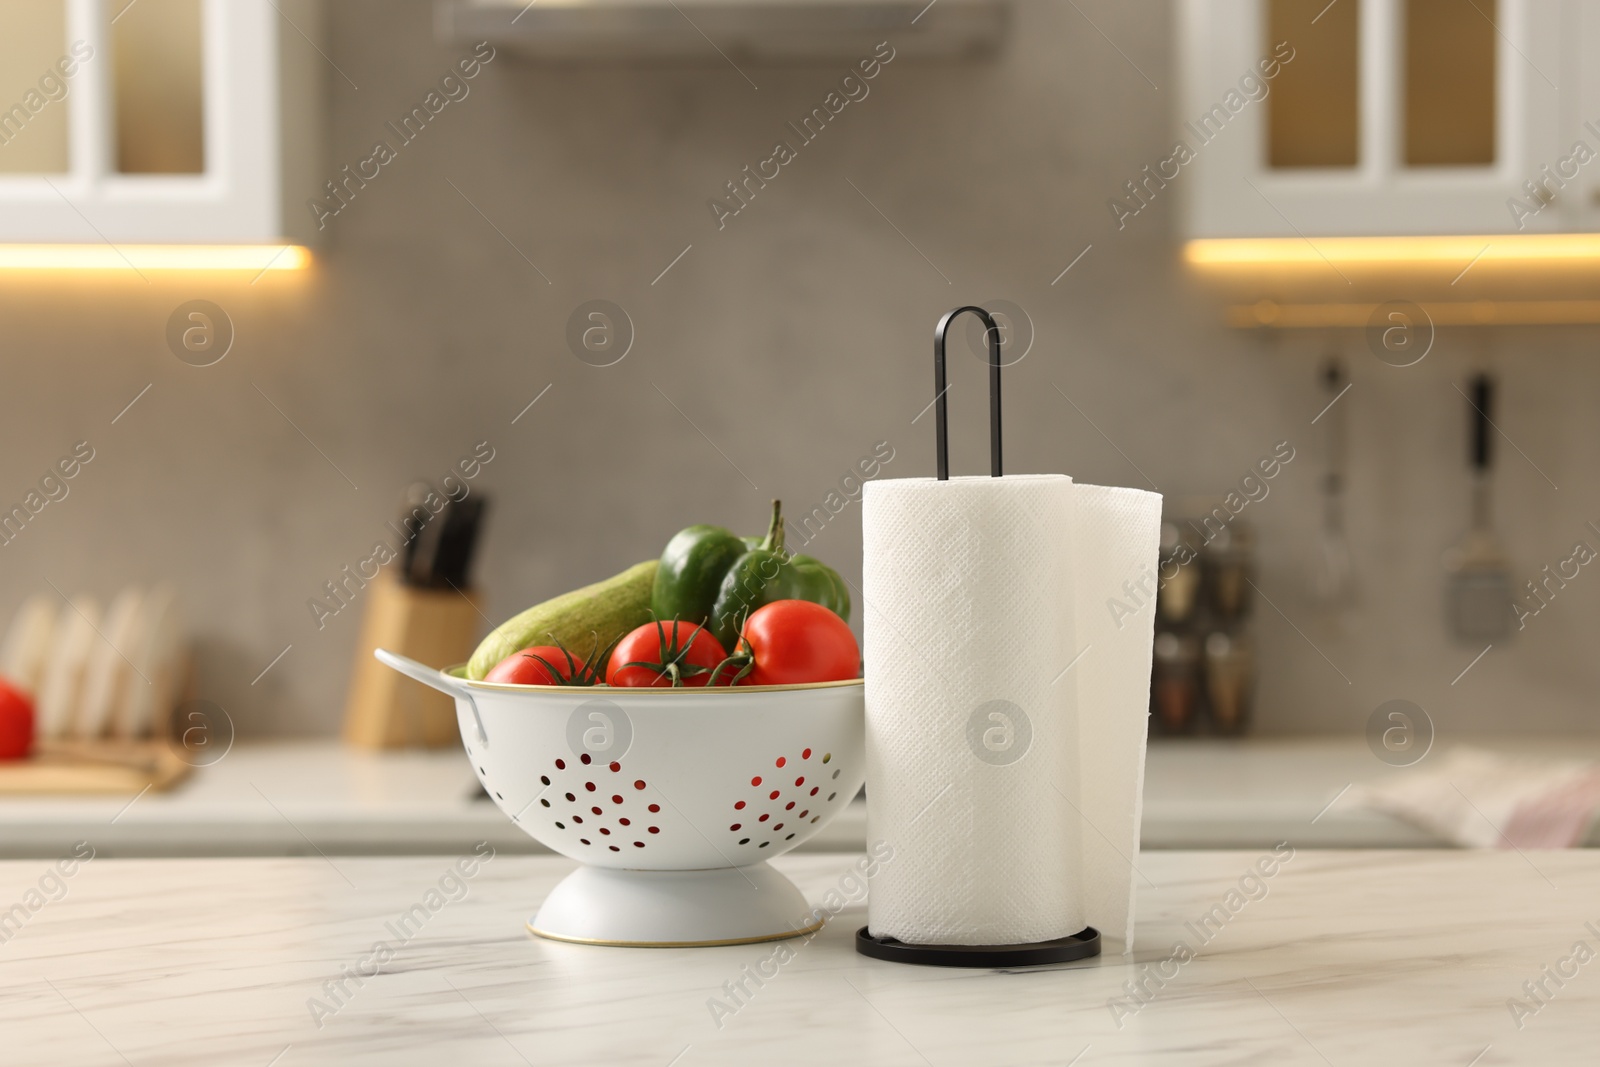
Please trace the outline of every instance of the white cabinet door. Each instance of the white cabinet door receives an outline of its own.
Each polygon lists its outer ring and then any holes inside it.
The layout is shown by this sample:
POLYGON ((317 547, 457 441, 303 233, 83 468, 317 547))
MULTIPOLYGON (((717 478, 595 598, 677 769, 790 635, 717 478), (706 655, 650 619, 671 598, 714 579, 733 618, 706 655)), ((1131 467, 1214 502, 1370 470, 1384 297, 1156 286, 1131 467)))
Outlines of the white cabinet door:
POLYGON ((1588 162, 1565 168, 1567 172, 1577 171, 1568 188, 1558 191, 1554 204, 1573 220, 1574 228, 1588 232, 1600 231, 1600 0, 1571 0, 1563 41, 1564 85, 1571 85, 1569 106, 1564 107, 1561 122, 1563 155, 1571 159, 1579 155, 1579 144, 1594 155, 1588 162))
MULTIPOLYGON (((66 170, 57 174, 0 173, 0 242, 148 244, 267 243, 307 236, 306 210, 288 202, 291 191, 302 201, 313 186, 306 140, 285 144, 286 117, 314 132, 309 102, 321 73, 307 62, 284 62, 279 44, 311 50, 299 36, 284 40, 285 19, 274 0, 198 0, 203 164, 193 173, 123 173, 118 164, 114 19, 140 17, 139 7, 124 0, 62 0, 66 10, 65 68, 54 68, 66 94, 46 106, 66 110, 69 131, 66 170), (284 77, 296 65, 299 77, 284 77)), ((299 14, 298 26, 315 27, 314 11, 290 0, 282 8, 299 14)))
POLYGON ((1319 16, 1355 19, 1356 65, 1354 157, 1348 166, 1272 166, 1268 142, 1273 83, 1262 75, 1262 64, 1317 47, 1318 24, 1303 27, 1296 40, 1268 41, 1267 0, 1177 0, 1183 71, 1178 133, 1194 157, 1181 167, 1186 237, 1218 237, 1551 232, 1573 227, 1574 211, 1540 206, 1524 184, 1542 178, 1544 166, 1556 167, 1565 151, 1560 135, 1563 24, 1570 16, 1565 0, 1479 0, 1469 8, 1486 20, 1494 41, 1493 162, 1470 166, 1414 166, 1406 163, 1406 0, 1332 0, 1319 16), (1513 211, 1514 200, 1538 208, 1513 211))

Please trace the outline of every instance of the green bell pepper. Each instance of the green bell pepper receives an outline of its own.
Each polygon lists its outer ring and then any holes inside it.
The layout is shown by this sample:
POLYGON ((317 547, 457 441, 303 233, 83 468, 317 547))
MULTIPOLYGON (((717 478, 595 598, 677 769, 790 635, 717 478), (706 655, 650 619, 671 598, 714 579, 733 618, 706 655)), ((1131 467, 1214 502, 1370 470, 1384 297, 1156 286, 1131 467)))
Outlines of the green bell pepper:
POLYGON ((810 556, 790 553, 786 548, 780 501, 775 500, 768 534, 759 546, 751 548, 736 560, 723 579, 711 612, 710 630, 730 653, 734 651, 742 624, 749 613, 764 605, 778 600, 795 599, 811 601, 827 607, 847 621, 851 607, 847 587, 836 571, 810 556))
POLYGON ((723 527, 696 524, 681 531, 670 540, 663 553, 653 587, 651 605, 657 619, 704 623, 726 650, 733 652, 744 617, 762 605, 784 599, 802 599, 822 604, 848 621, 851 604, 846 585, 836 572, 812 557, 789 553, 785 548, 781 503, 775 500, 769 530, 764 538, 739 537, 723 527))

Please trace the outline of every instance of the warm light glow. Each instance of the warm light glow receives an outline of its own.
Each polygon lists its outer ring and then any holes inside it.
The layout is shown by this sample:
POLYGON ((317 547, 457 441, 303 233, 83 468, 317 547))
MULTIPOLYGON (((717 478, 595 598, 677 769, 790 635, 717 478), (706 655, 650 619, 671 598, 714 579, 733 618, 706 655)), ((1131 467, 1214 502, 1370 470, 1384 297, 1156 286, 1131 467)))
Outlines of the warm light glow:
MULTIPOLYGON (((1417 306, 1430 326, 1549 325, 1600 325, 1600 300, 1499 300, 1424 302, 1417 306)), ((1374 303, 1277 303, 1273 301, 1259 301, 1253 304, 1229 306, 1225 311, 1228 325, 1238 328, 1359 328, 1371 325, 1382 305, 1374 303)))
POLYGON ((71 270, 120 271, 248 271, 252 273, 301 270, 311 265, 311 254, 307 248, 297 245, 176 245, 0 244, 0 270, 57 271, 71 270))
POLYGON ((1326 265, 1330 263, 1377 266, 1406 264, 1427 265, 1454 265, 1457 269, 1475 260, 1482 266, 1497 262, 1559 261, 1571 265, 1600 265, 1600 234, 1591 233, 1464 236, 1342 237, 1201 239, 1187 241, 1183 254, 1190 265, 1202 267, 1326 265))

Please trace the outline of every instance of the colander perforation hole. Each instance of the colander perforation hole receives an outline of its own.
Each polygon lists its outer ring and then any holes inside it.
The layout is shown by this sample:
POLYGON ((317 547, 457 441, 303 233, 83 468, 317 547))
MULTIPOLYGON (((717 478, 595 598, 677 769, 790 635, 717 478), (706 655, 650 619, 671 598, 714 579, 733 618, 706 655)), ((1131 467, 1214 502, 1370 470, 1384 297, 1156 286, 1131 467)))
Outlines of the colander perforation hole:
MULTIPOLYGON (((813 812, 812 808, 837 799, 837 792, 830 793, 825 801, 820 798, 822 786, 807 783, 816 775, 798 774, 793 778, 792 787, 785 784, 789 780, 773 781, 762 775, 753 775, 749 781, 755 795, 733 801, 733 810, 743 815, 739 821, 729 823, 729 833, 737 836, 739 845, 755 844, 757 848, 767 847, 774 841, 791 841, 798 837, 800 831, 821 821, 822 812, 813 812), (792 800, 784 795, 788 788, 793 788, 792 800), (802 802, 807 805, 795 815, 802 802), (762 842, 763 831, 768 840, 762 842)), ((822 764, 833 764, 832 752, 817 753, 810 747, 801 750, 797 759, 787 755, 774 757, 773 766, 781 770, 791 762, 808 761, 818 756, 822 764)), ((840 776, 843 769, 835 765, 830 768, 834 780, 840 776)))
MULTIPOLYGON (((555 771, 565 771, 566 782, 555 774, 540 774, 539 779, 546 790, 566 798, 567 807, 557 822, 554 801, 538 796, 539 805, 550 810, 550 821, 545 824, 558 830, 577 830, 590 836, 578 838, 582 846, 603 845, 615 854, 630 845, 634 848, 649 848, 651 835, 661 836, 662 825, 634 825, 646 821, 640 817, 621 816, 627 804, 627 781, 641 792, 651 787, 642 777, 627 777, 621 760, 604 760, 579 752, 578 761, 569 767, 566 758, 554 759, 555 771), (586 776, 608 771, 619 776, 608 790, 601 782, 586 776), (611 799, 610 813, 606 812, 605 799, 611 799), (570 786, 571 792, 561 792, 570 786)), ((654 803, 647 795, 635 801, 653 814, 661 813, 662 803, 654 803)))
MULTIPOLYGON (((600 835, 599 839, 589 836, 578 839, 585 846, 604 845, 614 852, 622 852, 622 846, 630 844, 637 849, 648 848, 647 835, 661 835, 661 826, 633 826, 642 819, 622 816, 619 809, 626 810, 626 782, 631 781, 634 789, 641 792, 649 788, 645 779, 622 778, 612 783, 610 788, 584 776, 606 771, 623 776, 625 772, 622 761, 604 761, 587 754, 579 754, 576 763, 569 767, 566 759, 554 759, 555 770, 566 772, 567 781, 551 775, 540 775, 540 781, 552 794, 569 786, 572 790, 558 793, 574 808, 545 824, 559 830, 573 830, 600 835), (605 838, 618 839, 618 845, 611 845, 605 838), (609 815, 605 803, 608 796, 611 808, 609 815)), ((653 814, 661 813, 662 804, 650 802, 647 796, 638 799, 653 814)), ((552 800, 539 797, 542 808, 553 809, 552 800)), ((556 816, 558 811, 550 810, 550 816, 556 816)))

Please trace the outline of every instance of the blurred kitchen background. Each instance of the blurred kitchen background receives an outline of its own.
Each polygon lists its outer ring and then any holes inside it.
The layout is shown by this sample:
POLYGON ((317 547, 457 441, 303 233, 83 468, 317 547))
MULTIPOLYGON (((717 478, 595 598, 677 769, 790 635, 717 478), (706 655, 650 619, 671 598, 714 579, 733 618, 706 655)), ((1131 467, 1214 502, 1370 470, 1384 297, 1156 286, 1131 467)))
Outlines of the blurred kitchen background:
MULTIPOLYGON (((960 303, 1005 301, 1031 348, 1006 374, 1006 468, 1160 490, 1178 519, 1211 512, 1267 457, 1291 455, 1239 517, 1251 543, 1252 738, 1342 735, 1378 771, 1360 738, 1376 708, 1398 698, 1426 709, 1440 742, 1509 735, 1563 742, 1600 733, 1600 579, 1580 574, 1520 633, 1462 642, 1447 627, 1443 558, 1471 524, 1468 391, 1478 373, 1494 378, 1491 516, 1516 590, 1600 535, 1597 332, 1585 309, 1600 255, 1472 267, 1473 253, 1417 265, 1301 259, 1207 268, 1188 238, 1517 232, 1505 202, 1583 138, 1597 148, 1593 3, 1406 4, 1007 0, 878 5, 880 23, 840 29, 826 58, 775 63, 733 43, 645 63, 639 41, 590 58, 543 39, 541 58, 522 53, 548 4, 333 0, 266 13, 281 77, 283 238, 309 231, 304 270, 0 271, 1 503, 19 501, 80 440, 95 456, 0 556, 0 617, 53 585, 106 600, 128 583, 174 585, 195 641, 194 695, 226 708, 241 741, 338 735, 364 603, 319 621, 307 603, 384 538, 409 484, 441 477, 485 440, 494 454, 472 485, 491 500, 472 577, 488 622, 657 554, 666 535, 695 521, 759 531, 772 496, 803 514, 881 441, 893 447, 884 478, 933 472, 929 338, 936 317, 960 303), (1363 93, 1422 128, 1428 103, 1396 104, 1403 78, 1373 78, 1383 59, 1453 70, 1501 105, 1488 118, 1496 186, 1469 194, 1428 168, 1346 201, 1279 180, 1251 137, 1283 127, 1327 144, 1284 148, 1286 164, 1339 164, 1340 144, 1380 145, 1363 93), (307 203, 359 165, 463 58, 493 58, 320 229, 307 203), (1343 422, 1342 515, 1352 585, 1346 597, 1319 596, 1332 413, 1343 422), (168 319, 196 299, 221 307, 234 333, 226 358, 201 368, 174 357, 168 319), (1409 366, 1366 328, 1373 306, 1394 299, 1440 308, 1425 358, 1409 366), (618 363, 575 353, 568 327, 580 306, 601 299, 625 311, 634 339, 618 363), (809 144, 791 130, 885 40, 894 54, 809 144), (797 152, 734 216, 709 207, 782 139, 797 152), (1173 178, 1149 181, 1214 103, 1230 120, 1173 178), (1395 26, 1434 26, 1445 43, 1408 58, 1395 26), (1269 80, 1261 67, 1280 35, 1296 56, 1269 80), (1252 70, 1267 98, 1223 103, 1252 70), (1329 391, 1330 359, 1349 391, 1329 391)), ((62 21, 100 6, 75 0, 11 0, 0 55, 0 105, 23 99, 71 38, 62 21)), ((72 187, 63 177, 58 199, 0 203, 11 240, 100 243, 92 207, 60 211, 72 187), (17 237, 48 209, 60 234, 17 237)), ((953 467, 978 474, 985 466, 984 364, 977 354, 952 363, 953 467)), ((1526 231, 1596 230, 1597 166, 1568 181, 1526 231)), ((860 583, 859 503, 819 531, 807 548, 860 583)), ((108 0, 120 24, 183 16, 179 0, 108 0)), ((38 168, 16 146, 48 131, 46 109, 0 155, 5 179, 38 168)), ((154 87, 145 118, 154 129, 181 110, 154 87)), ((70 93, 105 85, 102 55, 83 64, 70 93)), ((208 73, 247 93, 254 67, 208 73)), ((1453 144, 1483 138, 1469 116, 1453 144)))

